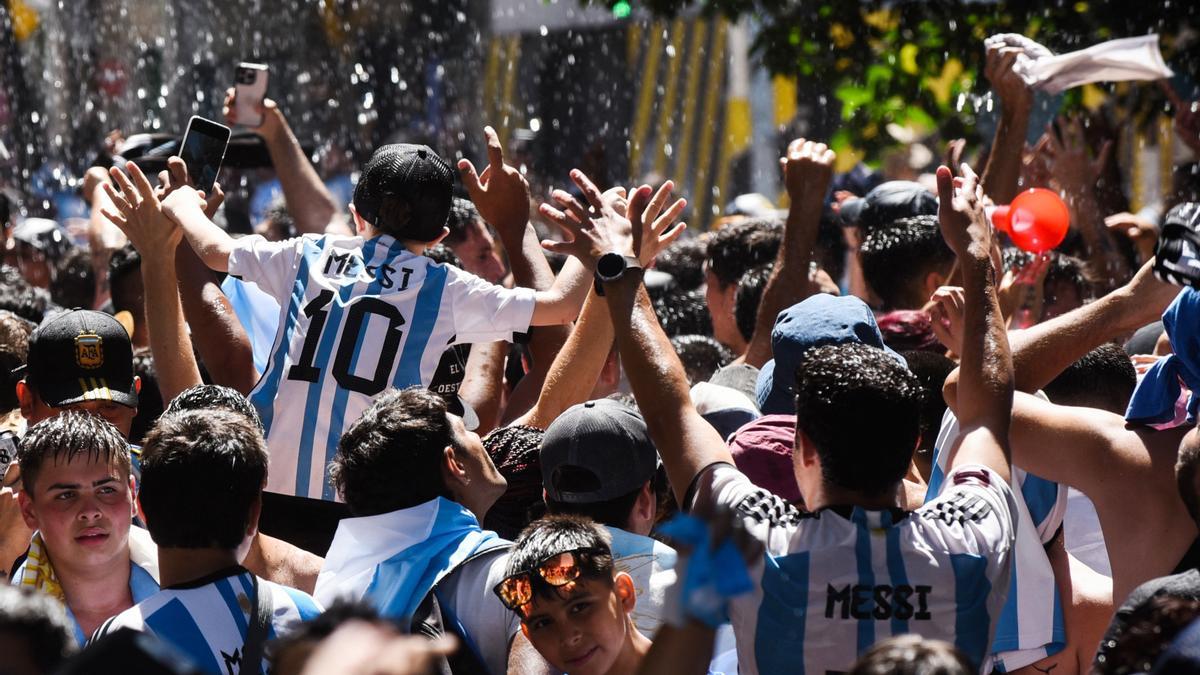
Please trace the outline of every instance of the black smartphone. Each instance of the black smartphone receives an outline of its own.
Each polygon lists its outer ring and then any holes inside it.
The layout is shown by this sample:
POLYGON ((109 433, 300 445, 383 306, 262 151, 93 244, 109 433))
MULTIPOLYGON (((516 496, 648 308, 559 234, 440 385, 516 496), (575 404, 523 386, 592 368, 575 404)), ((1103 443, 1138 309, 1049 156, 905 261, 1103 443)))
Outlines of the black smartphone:
POLYGON ((186 165, 189 179, 197 190, 209 193, 213 188, 227 148, 231 133, 229 128, 216 122, 194 115, 190 120, 183 141, 180 154, 186 165))

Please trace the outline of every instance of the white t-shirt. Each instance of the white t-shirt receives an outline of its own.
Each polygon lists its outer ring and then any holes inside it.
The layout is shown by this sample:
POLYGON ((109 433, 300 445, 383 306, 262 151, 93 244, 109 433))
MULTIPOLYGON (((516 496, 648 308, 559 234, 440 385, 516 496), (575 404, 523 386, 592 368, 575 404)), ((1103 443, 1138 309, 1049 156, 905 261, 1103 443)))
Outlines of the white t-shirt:
MULTIPOLYGON (((255 672, 268 673, 268 663, 265 657, 257 670, 242 669, 241 656, 255 599, 252 575, 243 568, 233 568, 220 575, 181 586, 167 588, 103 623, 92 638, 97 639, 124 627, 153 634, 185 653, 205 672, 234 675, 255 672)), ((268 629, 268 640, 288 633, 294 623, 313 619, 323 611, 311 597, 300 591, 258 579, 258 590, 272 593, 273 614, 268 629)))
POLYGON ((455 268, 406 251, 402 243, 385 234, 366 241, 360 237, 309 235, 281 242, 270 242, 257 235, 239 239, 229 257, 229 273, 256 285, 280 303, 280 321, 266 369, 249 398, 262 416, 272 460, 267 490, 278 493, 330 500, 336 497, 328 483, 327 468, 342 432, 368 408, 374 397, 391 387, 428 386, 445 349, 453 344, 512 340, 513 334, 528 331, 535 304, 533 289, 506 289, 455 268))
POLYGON ((978 663, 986 657, 995 622, 1006 597, 1016 506, 1010 486, 984 466, 962 467, 950 475, 941 496, 914 512, 833 506, 808 515, 754 484, 733 466, 723 463, 707 468, 694 482, 692 503, 709 502, 733 508, 750 534, 762 541, 767 554, 749 570, 756 589, 730 601, 730 617, 736 639, 740 672, 744 675, 760 673, 845 671, 874 642, 894 635, 912 632, 953 643, 978 663))

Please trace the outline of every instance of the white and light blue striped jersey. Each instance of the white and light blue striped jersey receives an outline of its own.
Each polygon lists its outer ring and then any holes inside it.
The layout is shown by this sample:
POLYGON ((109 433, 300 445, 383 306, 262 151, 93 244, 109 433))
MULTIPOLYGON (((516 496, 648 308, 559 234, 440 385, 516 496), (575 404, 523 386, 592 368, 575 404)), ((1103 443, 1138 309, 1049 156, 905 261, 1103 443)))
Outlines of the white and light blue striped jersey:
MULTIPOLYGON (((1018 467, 1012 467, 1012 479, 1017 488, 1017 537, 1013 552, 1010 592, 998 623, 993 646, 995 669, 1000 672, 1010 672, 1062 651, 1067 646, 1062 604, 1050 562, 1044 548, 1063 523, 1067 505, 1067 491, 1064 486, 1027 473, 1018 467)), ((959 437, 959 426, 952 410, 947 409, 935 444, 926 503, 939 496, 948 462, 949 451, 959 437)))
MULTIPOLYGON (((205 672, 226 675, 269 672, 266 658, 256 669, 242 669, 241 657, 252 609, 256 602, 251 574, 240 566, 185 585, 166 588, 105 622, 95 633, 93 641, 124 627, 152 634, 184 652, 205 672)), ((312 597, 300 591, 258 579, 259 592, 271 592, 273 611, 268 631, 268 640, 288 633, 295 623, 314 619, 322 611, 312 597)))
POLYGON ((256 235, 239 239, 229 257, 229 273, 253 283, 280 303, 280 321, 266 369, 250 397, 262 417, 272 461, 267 488, 271 492, 328 500, 336 499, 327 479, 327 468, 342 432, 356 420, 377 395, 391 387, 428 386, 445 349, 452 344, 512 340, 513 334, 528 331, 535 303, 532 289, 505 289, 451 266, 408 252, 401 242, 385 234, 374 238, 308 235, 283 242, 270 242, 256 235))
POLYGON ((756 589, 730 601, 730 617, 736 640, 740 673, 806 673, 823 675, 828 671, 847 671, 861 653, 883 638, 910 632, 953 643, 978 664, 984 661, 1008 587, 1009 557, 1014 537, 1013 516, 1016 506, 1010 487, 996 474, 980 464, 957 469, 940 497, 912 513, 898 509, 875 510, 835 506, 807 514, 754 484, 732 465, 720 463, 706 469, 693 484, 693 503, 707 503, 731 507, 748 531, 764 544, 766 555, 749 570, 756 589))

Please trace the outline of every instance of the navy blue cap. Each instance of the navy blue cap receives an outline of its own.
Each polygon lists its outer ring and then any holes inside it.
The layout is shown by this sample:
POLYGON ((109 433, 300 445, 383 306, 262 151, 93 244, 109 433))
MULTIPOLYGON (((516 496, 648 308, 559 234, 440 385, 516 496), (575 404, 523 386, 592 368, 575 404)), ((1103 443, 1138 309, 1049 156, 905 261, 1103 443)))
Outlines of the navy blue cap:
POLYGON ((834 296, 827 294, 815 294, 779 313, 772 331, 772 349, 775 358, 764 365, 759 374, 756 387, 756 398, 763 415, 795 413, 795 373, 803 355, 809 348, 832 344, 860 343, 882 349, 907 369, 907 364, 903 357, 885 345, 871 309, 859 298, 852 296, 834 296))

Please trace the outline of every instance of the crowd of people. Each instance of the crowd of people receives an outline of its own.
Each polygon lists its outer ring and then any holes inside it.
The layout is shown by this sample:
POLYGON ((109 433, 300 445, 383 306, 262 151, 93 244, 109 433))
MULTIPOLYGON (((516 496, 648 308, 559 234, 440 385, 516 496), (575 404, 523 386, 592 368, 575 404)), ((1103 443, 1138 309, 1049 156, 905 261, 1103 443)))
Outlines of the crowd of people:
MULTIPOLYGON (((486 166, 444 160, 456 149, 386 143, 360 167, 351 202, 343 208, 323 183, 275 103, 264 99, 259 127, 283 194, 251 235, 228 228, 221 186, 199 193, 178 156, 162 162, 115 147, 113 163, 88 170, 81 193, 90 206, 86 248, 54 220, 21 217, 18 202, 2 201, 5 244, 0 293, 0 575, 0 671, 7 673, 757 673, 1200 672, 1200 395, 1200 184, 1194 172, 1178 171, 1166 201, 1131 215, 1101 125, 1064 117, 1026 146, 1034 93, 1015 72, 1016 46, 989 46, 986 73, 1001 110, 995 137, 977 152, 950 142, 946 160, 902 180, 861 170, 835 176, 835 152, 820 140, 792 139, 779 162, 788 205, 780 212, 738 199, 709 232, 689 230, 675 184, 601 185, 578 169, 547 195, 538 194, 488 126, 486 166), (1070 207, 1071 231, 1056 251, 1027 253, 993 227, 991 212, 1031 186, 1056 190, 1070 207)), ((1191 105, 1176 111, 1177 136, 1200 156, 1200 118, 1191 105)), ((225 97, 226 122, 238 124, 234 90, 225 97)))

